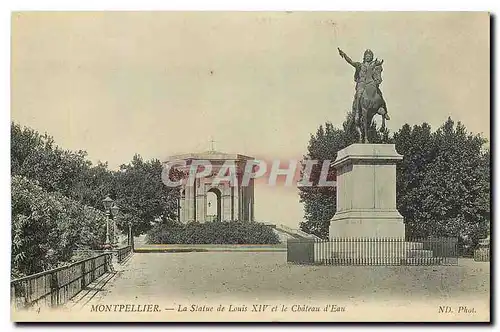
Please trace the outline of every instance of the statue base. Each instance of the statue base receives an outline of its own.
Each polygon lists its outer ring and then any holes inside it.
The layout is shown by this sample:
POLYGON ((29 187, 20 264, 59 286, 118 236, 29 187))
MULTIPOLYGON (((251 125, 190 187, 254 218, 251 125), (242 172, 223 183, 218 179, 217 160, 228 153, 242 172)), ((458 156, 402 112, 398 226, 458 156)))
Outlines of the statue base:
POLYGON ((405 238, 405 229, 403 218, 396 208, 396 162, 403 157, 396 152, 394 144, 353 144, 339 151, 336 160, 333 165, 337 172, 337 211, 330 223, 329 238, 405 238))
POLYGON ((329 231, 330 238, 404 238, 405 234, 405 227, 403 222, 403 218, 397 210, 390 211, 372 210, 368 211, 356 210, 348 210, 336 214, 331 221, 329 231))

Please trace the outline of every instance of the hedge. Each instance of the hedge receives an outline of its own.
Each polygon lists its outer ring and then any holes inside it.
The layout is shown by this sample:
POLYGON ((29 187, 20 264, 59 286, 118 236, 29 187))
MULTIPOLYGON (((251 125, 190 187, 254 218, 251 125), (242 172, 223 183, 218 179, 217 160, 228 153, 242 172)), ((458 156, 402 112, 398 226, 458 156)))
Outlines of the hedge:
POLYGON ((204 223, 192 222, 185 224, 157 224, 147 233, 147 242, 153 244, 275 244, 279 243, 279 238, 270 227, 258 222, 224 221, 213 221, 204 223))

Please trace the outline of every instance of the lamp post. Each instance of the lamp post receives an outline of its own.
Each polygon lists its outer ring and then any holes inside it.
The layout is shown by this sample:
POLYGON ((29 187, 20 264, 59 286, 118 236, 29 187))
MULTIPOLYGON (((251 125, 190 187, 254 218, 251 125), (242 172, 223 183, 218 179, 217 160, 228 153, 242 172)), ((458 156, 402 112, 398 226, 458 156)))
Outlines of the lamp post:
POLYGON ((118 241, 117 236, 116 217, 117 217, 119 212, 119 209, 118 204, 117 206, 115 202, 110 208, 113 219, 113 244, 116 244, 118 241))
POLYGON ((132 248, 130 249, 134 250, 133 240, 132 227, 132 223, 130 220, 128 223, 128 245, 132 248))
POLYGON ((110 243, 109 234, 109 222, 111 211, 110 209, 113 204, 114 201, 108 196, 102 201, 104 206, 107 218, 106 221, 106 239, 105 246, 108 247, 109 247, 110 243))

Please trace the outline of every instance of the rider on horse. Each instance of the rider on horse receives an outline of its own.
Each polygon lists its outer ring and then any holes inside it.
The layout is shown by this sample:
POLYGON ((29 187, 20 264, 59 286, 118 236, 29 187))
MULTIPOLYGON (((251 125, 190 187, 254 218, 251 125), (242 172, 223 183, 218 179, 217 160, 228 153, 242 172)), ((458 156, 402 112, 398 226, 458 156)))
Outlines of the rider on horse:
POLYGON ((356 83, 356 91, 352 107, 357 124, 358 123, 361 111, 360 101, 366 86, 373 83, 376 87, 378 93, 383 101, 383 105, 386 112, 382 115, 384 119, 388 120, 390 119, 388 115, 385 100, 383 100, 382 92, 380 91, 379 86, 382 81, 382 77, 381 76, 383 60, 381 62, 377 59, 374 60, 374 56, 372 51, 368 49, 364 52, 363 63, 355 62, 341 50, 338 48, 340 56, 346 60, 351 65, 355 68, 354 79, 356 83))

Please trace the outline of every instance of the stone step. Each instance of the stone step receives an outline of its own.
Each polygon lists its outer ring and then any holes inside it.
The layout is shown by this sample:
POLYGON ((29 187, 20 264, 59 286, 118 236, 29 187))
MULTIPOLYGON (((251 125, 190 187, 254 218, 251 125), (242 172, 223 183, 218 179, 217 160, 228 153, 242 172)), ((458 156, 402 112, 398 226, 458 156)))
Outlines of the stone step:
POLYGON ((416 258, 407 258, 405 259, 403 264, 410 265, 440 265, 442 262, 442 258, 434 257, 428 257, 426 258, 420 257, 416 258))
MULTIPOLYGON (((316 264, 333 265, 375 266, 378 265, 416 265, 420 266, 424 265, 440 265, 444 263, 442 258, 433 257, 423 258, 382 258, 354 258, 350 259, 346 258, 338 258, 326 259, 315 262, 316 264)), ((452 265, 453 261, 448 264, 452 265)))
POLYGON ((384 252, 376 253, 372 253, 350 252, 333 252, 330 256, 331 258, 342 259, 373 259, 396 258, 403 258, 405 257, 404 253, 393 252, 389 252, 383 253, 384 252))
POLYGON ((371 256, 399 256, 404 257, 408 255, 410 257, 427 257, 432 256, 432 251, 423 249, 423 243, 415 242, 388 242, 366 241, 352 242, 346 241, 337 243, 323 242, 314 243, 315 251, 330 258, 347 258, 371 256))
POLYGON ((388 258, 398 258, 402 259, 407 258, 433 258, 433 250, 409 250, 404 253, 396 252, 381 252, 377 254, 373 253, 349 252, 331 252, 328 256, 328 254, 323 255, 325 258, 340 259, 357 259, 366 258, 379 259, 387 257, 388 258))
POLYGON ((316 262, 317 264, 334 265, 352 265, 356 266, 385 265, 401 265, 402 259, 400 258, 377 258, 371 257, 373 258, 338 258, 326 259, 316 262))

